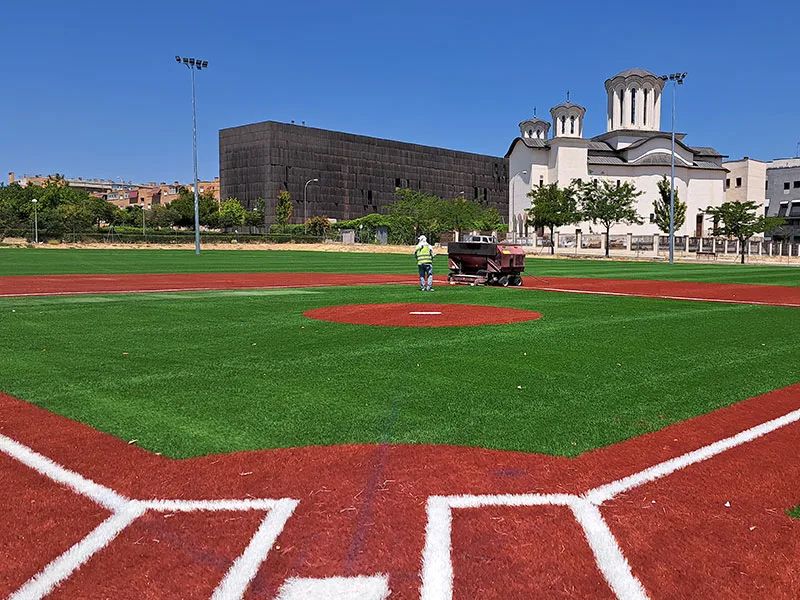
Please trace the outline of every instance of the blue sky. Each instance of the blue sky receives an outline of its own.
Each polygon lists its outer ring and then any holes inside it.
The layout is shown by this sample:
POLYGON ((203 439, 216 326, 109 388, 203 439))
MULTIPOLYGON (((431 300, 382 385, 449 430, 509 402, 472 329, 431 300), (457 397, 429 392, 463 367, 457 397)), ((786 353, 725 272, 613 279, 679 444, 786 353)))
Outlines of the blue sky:
MULTIPOLYGON (((627 2, 447 1, 291 2, 75 1, 67 2, 9 0, 0 21, 0 63, 4 80, 0 97, 0 173, 59 173, 140 181, 188 181, 191 177, 190 73, 173 61, 176 54, 204 57, 211 65, 198 75, 199 159, 202 179, 218 175, 218 129, 262 120, 305 121, 307 125, 502 156, 517 131, 517 123, 537 109, 541 117, 569 91, 573 100, 587 107, 586 135, 596 135, 605 131, 605 78, 628 67, 639 66, 657 72, 688 71, 687 79, 678 96, 678 129, 688 133, 687 143, 714 146, 724 154, 765 159, 795 155, 800 137, 800 72, 797 61, 800 3, 793 1, 627 2)), ((663 107, 662 128, 669 129, 669 101, 663 107)))

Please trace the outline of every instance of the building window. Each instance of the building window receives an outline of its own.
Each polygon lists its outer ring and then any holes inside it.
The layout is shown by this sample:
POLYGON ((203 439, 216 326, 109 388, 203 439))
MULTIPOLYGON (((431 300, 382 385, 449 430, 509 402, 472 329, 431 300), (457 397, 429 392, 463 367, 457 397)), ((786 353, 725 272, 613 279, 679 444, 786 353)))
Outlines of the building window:
POLYGON ((395 181, 395 188, 400 188, 401 186, 401 180, 398 178, 396 178, 395 181))
POLYGON ((617 179, 619 180, 616 180, 616 186, 619 187, 621 186, 621 180, 617 179))
POLYGON ((648 90, 644 88, 643 93, 643 121, 644 125, 647 125, 647 118, 648 96, 648 90))
POLYGON ((788 182, 784 182, 784 190, 789 190, 790 188, 790 183, 788 182))
POLYGON ((766 192, 769 188, 768 183, 768 181, 765 181, 765 190, 766 192))
POLYGON ((543 176, 540 176, 539 181, 539 185, 540 189, 542 186, 543 188, 544 182, 543 176))
POLYGON ((620 119, 619 124, 621 128, 623 126, 624 116, 624 90, 620 89, 619 92, 619 109, 618 113, 620 119))
POLYGON ((730 179, 728 178, 726 178, 725 183, 725 188, 728 189, 730 188, 730 179))
POLYGON ((530 129, 528 131, 528 137, 531 138, 533 137, 533 131, 534 130, 530 129))
POLYGON ((565 134, 566 130, 565 125, 566 121, 566 117, 562 115, 561 120, 561 133, 564 134, 565 134))
POLYGON ((737 177, 736 180, 736 187, 738 188, 742 186, 742 179, 741 177, 737 177))
POLYGON ((637 91, 634 87, 631 91, 631 125, 635 124, 636 108, 636 91, 637 91))
POLYGON ((787 209, 788 207, 788 203, 784 203, 786 204, 781 204, 779 207, 778 214, 777 216, 781 217, 786 215, 787 209))
POLYGON ((793 184, 793 188, 798 189, 796 188, 800 188, 800 181, 794 181, 793 184))
POLYGON ((649 220, 650 223, 655 223, 655 213, 650 213, 649 220))
POLYGON ((575 133, 575 116, 571 116, 570 119, 570 133, 573 134, 575 133))

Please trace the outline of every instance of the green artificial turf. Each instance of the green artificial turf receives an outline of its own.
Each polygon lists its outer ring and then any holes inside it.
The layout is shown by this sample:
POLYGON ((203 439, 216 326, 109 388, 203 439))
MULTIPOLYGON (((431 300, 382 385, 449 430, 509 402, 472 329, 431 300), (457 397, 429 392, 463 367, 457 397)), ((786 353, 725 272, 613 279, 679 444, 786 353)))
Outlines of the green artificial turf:
MULTIPOLYGON (((303 272, 380 273, 406 273, 415 271, 415 263, 411 255, 368 253, 297 251, 241 251, 227 250, 205 251, 198 257, 190 250, 128 250, 0 248, 0 275, 22 275, 88 273, 174 273, 202 272, 303 272)), ((527 275, 635 279, 649 279, 800 286, 800 267, 759 265, 677 263, 673 265, 657 262, 550 259, 527 257, 527 275)), ((435 260, 436 273, 445 273, 447 269, 446 257, 442 255, 435 260)))
POLYGON ((433 294, 422 294, 413 287, 370 286, 350 288, 0 299, 0 389, 153 450, 176 457, 249 449, 357 442, 440 443, 570 455, 619 441, 800 380, 800 347, 792 337, 800 312, 787 308, 548 293, 497 288, 441 288, 433 294), (303 318, 303 310, 329 305, 405 301, 473 303, 533 309, 544 314, 541 320, 507 325, 457 328, 397 328, 345 325, 303 318))

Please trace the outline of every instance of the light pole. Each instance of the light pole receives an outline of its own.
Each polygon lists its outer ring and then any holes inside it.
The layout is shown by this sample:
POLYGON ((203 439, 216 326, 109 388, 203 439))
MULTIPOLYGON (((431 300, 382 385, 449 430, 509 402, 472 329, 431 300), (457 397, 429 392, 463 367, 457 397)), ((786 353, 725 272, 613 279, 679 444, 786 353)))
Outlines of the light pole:
POLYGON ((195 83, 195 70, 201 70, 208 67, 208 61, 194 58, 175 56, 176 62, 184 64, 191 72, 192 94, 193 137, 193 158, 194 180, 194 214, 195 236, 195 254, 199 255, 201 250, 200 241, 199 206, 198 183, 197 148, 196 135, 196 106, 195 83))
POLYGON ((141 205, 142 211, 142 230, 143 238, 146 237, 146 233, 145 214, 146 205, 144 204, 141 205))
POLYGON ((35 244, 38 244, 38 200, 33 197, 32 202, 34 209, 34 240, 35 244))
POLYGON ((674 259, 674 212, 675 168, 675 119, 676 85, 682 85, 687 74, 687 72, 681 73, 673 73, 659 77, 664 81, 672 81, 672 114, 671 119, 672 123, 671 144, 671 180, 670 199, 669 222, 669 263, 673 265, 674 259))
POLYGON ((527 175, 527 170, 521 170, 512 176, 511 181, 511 200, 510 205, 509 224, 510 227, 513 221, 513 241, 516 242, 517 226, 516 216, 513 214, 516 206, 515 203, 515 180, 516 176, 521 175, 527 175))
POLYGON ((314 178, 307 181, 304 186, 304 192, 303 196, 304 200, 304 224, 308 221, 307 207, 307 188, 310 183, 315 182, 319 182, 319 178, 314 178))

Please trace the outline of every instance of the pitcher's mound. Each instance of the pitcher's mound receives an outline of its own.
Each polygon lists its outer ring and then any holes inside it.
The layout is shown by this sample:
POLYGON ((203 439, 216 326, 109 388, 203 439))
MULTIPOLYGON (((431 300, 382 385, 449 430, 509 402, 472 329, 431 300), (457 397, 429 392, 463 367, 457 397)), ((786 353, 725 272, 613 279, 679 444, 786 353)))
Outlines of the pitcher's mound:
POLYGON ((448 327, 502 324, 535 320, 541 317, 540 313, 527 310, 490 306, 454 304, 404 303, 388 303, 381 304, 339 305, 309 310, 304 313, 306 317, 326 321, 353 324, 405 327, 448 327))

